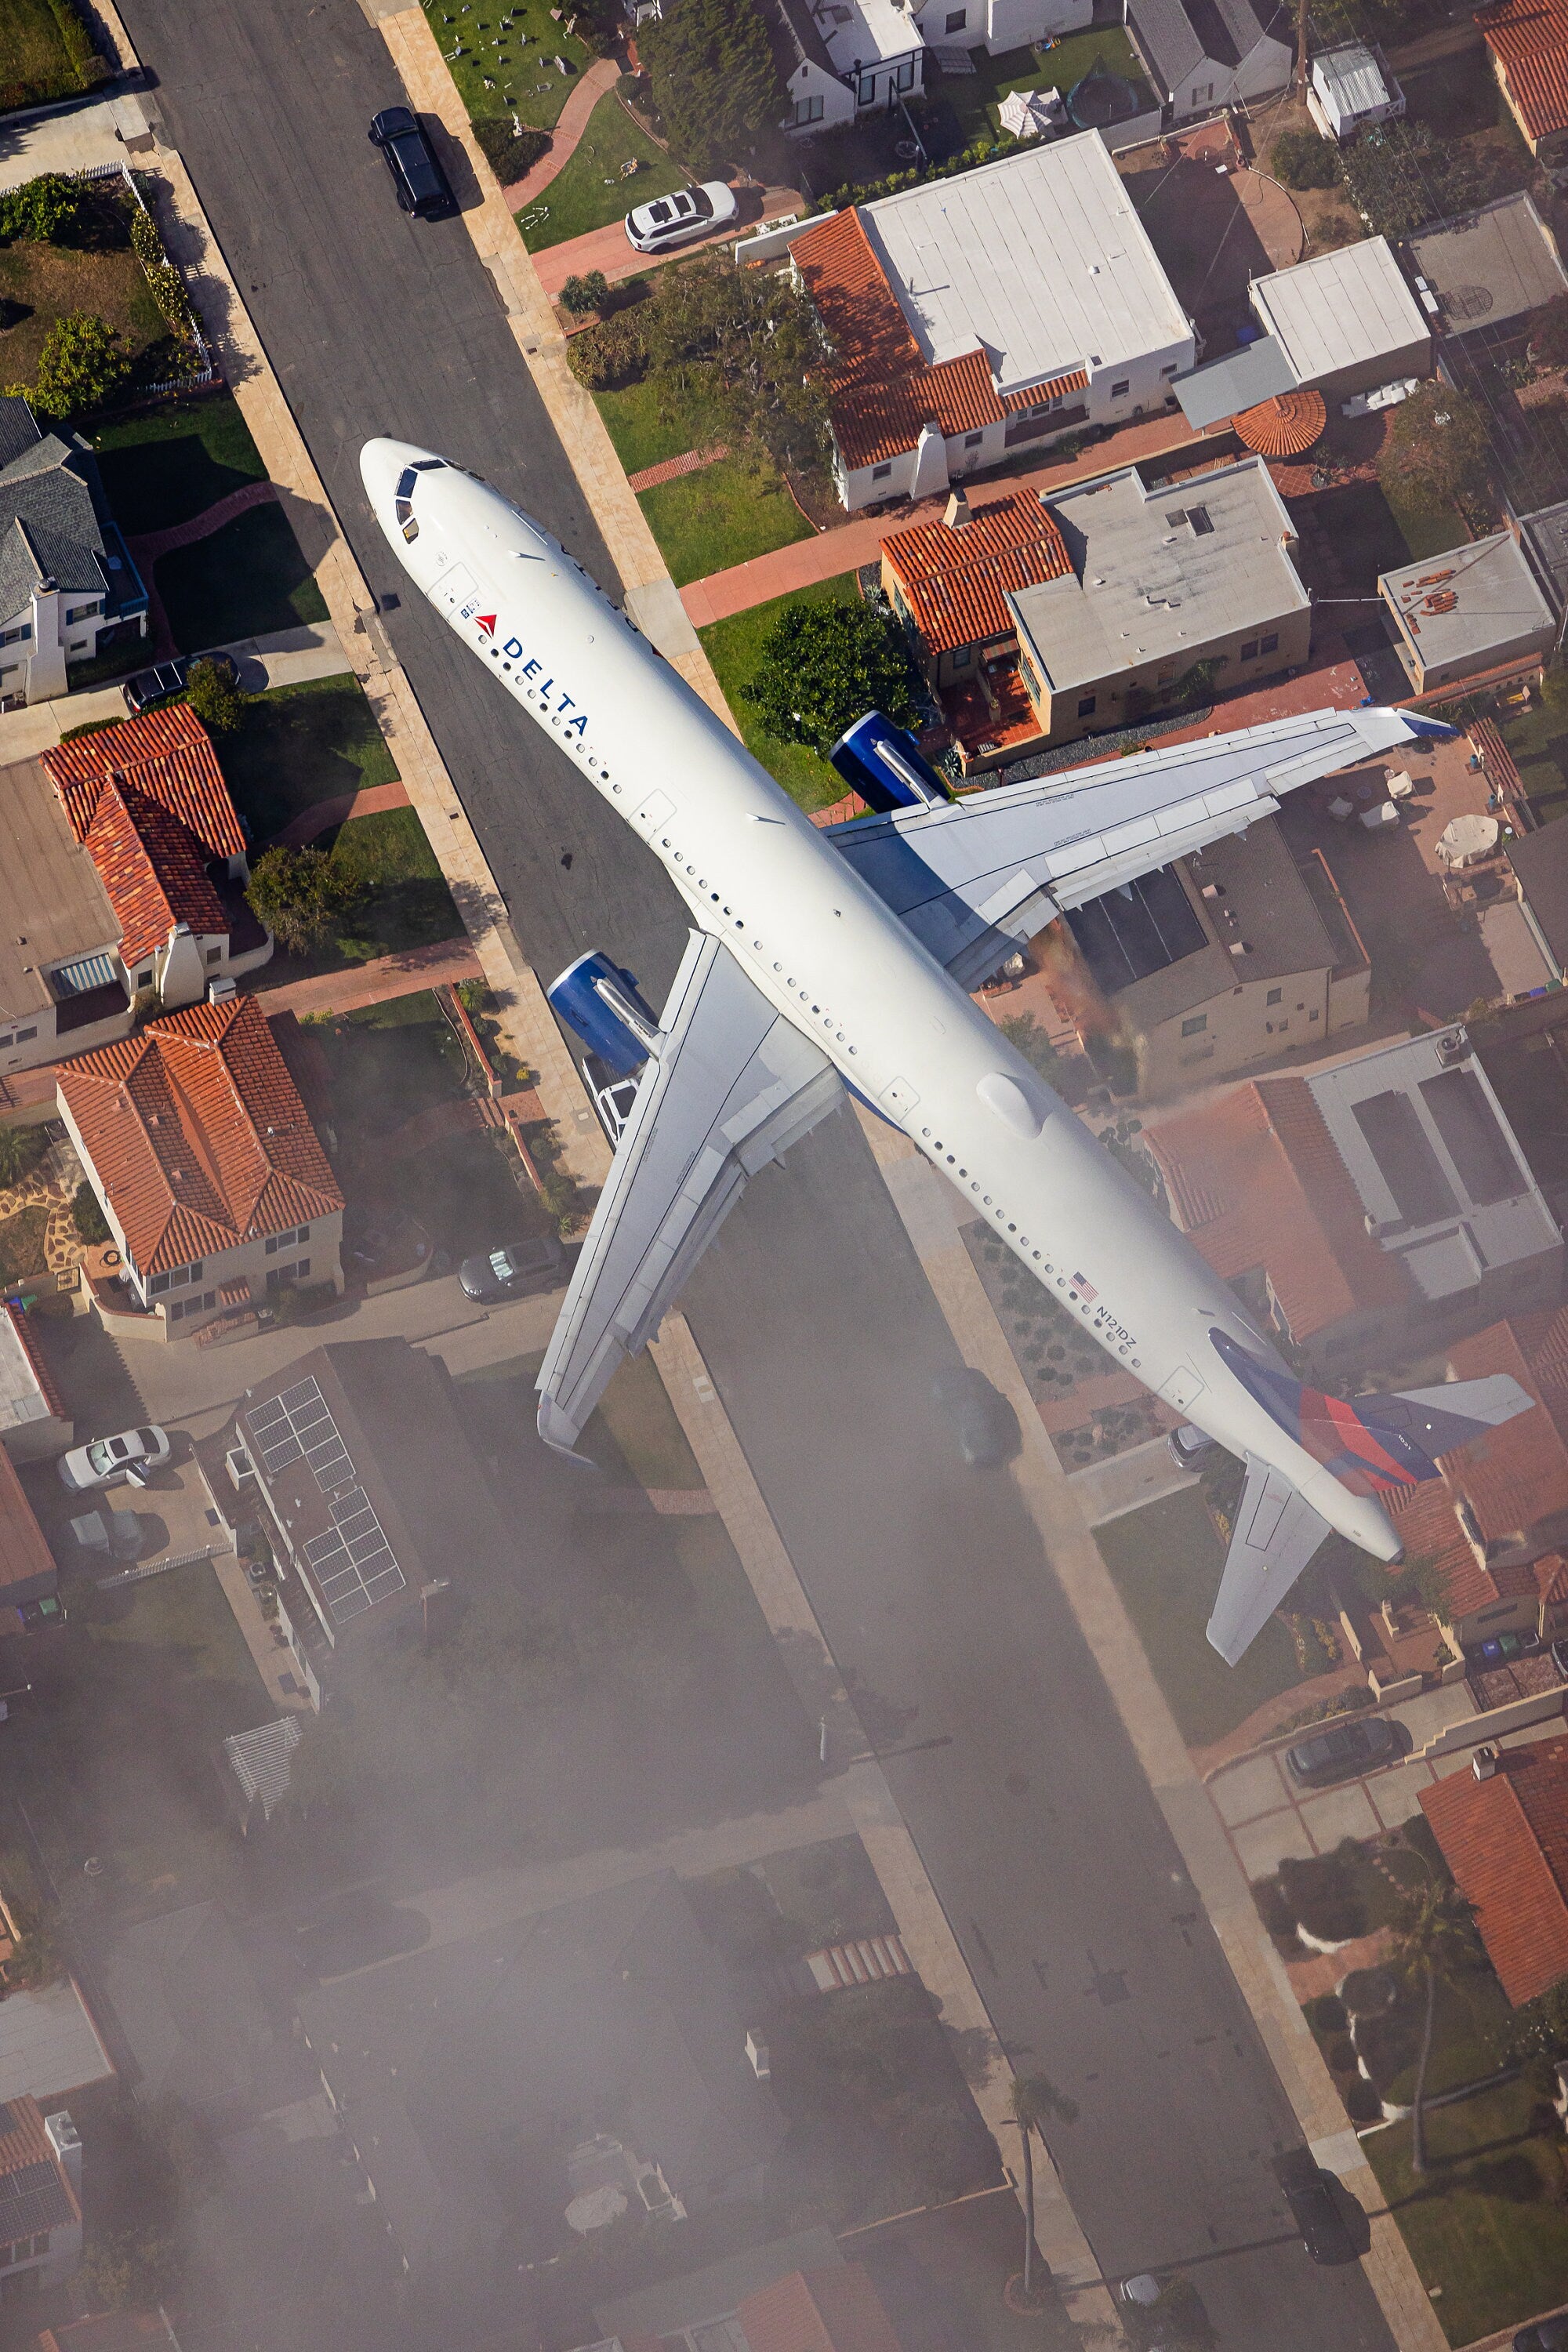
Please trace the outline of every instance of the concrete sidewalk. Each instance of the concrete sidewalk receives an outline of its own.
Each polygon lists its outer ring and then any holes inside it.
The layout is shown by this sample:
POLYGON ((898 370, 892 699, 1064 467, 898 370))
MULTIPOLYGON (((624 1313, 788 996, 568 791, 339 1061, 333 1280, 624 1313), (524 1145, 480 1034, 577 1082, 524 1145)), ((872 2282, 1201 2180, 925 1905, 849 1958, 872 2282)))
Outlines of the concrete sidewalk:
MULTIPOLYGON (((882 540, 895 531, 940 518, 947 501, 945 492, 940 498, 907 504, 889 515, 848 518, 824 531, 691 583, 680 592, 681 604, 696 629, 805 586, 816 584, 879 559, 882 540)), ((1168 452, 1182 451, 1184 462, 1198 463, 1217 436, 1195 434, 1178 412, 1120 430, 1071 461, 1044 465, 1004 477, 973 478, 964 485, 974 506, 991 498, 1027 489, 1039 494, 1168 452)))
POLYGON ((125 95, 94 100, 68 111, 8 126, 0 132, 0 190, 7 190, 44 173, 71 173, 107 164, 132 164, 125 142, 147 136, 147 116, 136 96, 125 95))

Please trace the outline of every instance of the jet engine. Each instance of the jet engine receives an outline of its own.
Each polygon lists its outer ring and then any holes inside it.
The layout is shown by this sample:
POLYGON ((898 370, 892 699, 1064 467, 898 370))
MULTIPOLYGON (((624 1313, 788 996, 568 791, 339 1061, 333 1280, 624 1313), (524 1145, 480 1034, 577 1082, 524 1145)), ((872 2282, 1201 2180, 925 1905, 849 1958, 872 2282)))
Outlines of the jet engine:
POLYGON ((661 1036, 658 1017, 641 996, 635 976, 620 968, 603 951, 589 951, 574 961, 546 990, 547 999, 559 1016, 575 1031, 615 1078, 631 1077, 658 1051, 661 1036))
POLYGON ((827 755, 832 764, 874 812, 887 814, 902 808, 924 808, 942 804, 953 797, 947 784, 923 756, 912 736, 875 709, 861 718, 839 738, 827 755))

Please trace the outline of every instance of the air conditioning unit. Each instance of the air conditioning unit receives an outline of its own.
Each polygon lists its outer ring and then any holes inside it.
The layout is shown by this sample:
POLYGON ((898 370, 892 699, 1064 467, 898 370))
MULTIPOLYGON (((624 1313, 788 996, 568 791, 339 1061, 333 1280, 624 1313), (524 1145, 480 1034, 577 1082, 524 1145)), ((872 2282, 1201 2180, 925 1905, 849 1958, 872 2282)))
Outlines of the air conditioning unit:
POLYGON ((1454 1030, 1444 1034, 1437 1042, 1437 1053, 1439 1060, 1446 1067, 1465 1059, 1469 1050, 1468 1038, 1464 1030, 1454 1030))
POLYGON ((1243 940, 1230 942, 1227 952, 1234 958, 1244 958, 1252 952, 1251 943, 1243 940))
POLYGON ((207 986, 207 1001, 215 1004, 227 1003, 233 1000, 237 993, 236 982, 232 977, 226 975, 216 975, 209 980, 207 986))

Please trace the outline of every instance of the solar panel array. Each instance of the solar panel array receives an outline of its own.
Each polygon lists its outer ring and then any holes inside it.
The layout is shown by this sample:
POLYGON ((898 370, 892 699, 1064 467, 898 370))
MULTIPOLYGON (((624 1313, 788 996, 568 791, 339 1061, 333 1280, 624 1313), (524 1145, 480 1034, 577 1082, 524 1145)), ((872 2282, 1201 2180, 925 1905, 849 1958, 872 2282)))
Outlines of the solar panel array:
POLYGON ((259 1454, 263 1474, 271 1478, 302 1456, 315 1475, 323 1493, 330 1493, 354 1479, 354 1467, 315 1379, 301 1381, 256 1408, 248 1410, 246 1417, 259 1454))
POLYGON ((305 1543, 304 1553, 335 1620, 342 1622, 404 1589, 406 1582, 373 1507, 361 1487, 333 1498, 330 1506, 333 1527, 305 1543))

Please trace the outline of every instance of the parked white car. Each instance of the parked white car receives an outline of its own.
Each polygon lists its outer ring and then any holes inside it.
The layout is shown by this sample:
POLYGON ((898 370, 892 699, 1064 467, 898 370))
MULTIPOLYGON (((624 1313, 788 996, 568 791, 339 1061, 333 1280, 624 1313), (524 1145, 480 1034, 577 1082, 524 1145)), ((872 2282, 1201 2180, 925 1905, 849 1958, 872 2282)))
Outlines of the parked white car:
POLYGON ((129 1430, 110 1437, 96 1440, 67 1453, 58 1463, 60 1479, 68 1491, 78 1492, 108 1486, 124 1479, 143 1486, 149 1475, 167 1463, 173 1454, 170 1438, 163 1429, 153 1426, 129 1430))
POLYGON ((734 190, 720 180, 688 187, 637 207, 626 216, 624 226, 628 241, 637 251, 656 254, 670 250, 736 221, 739 206, 734 190))

